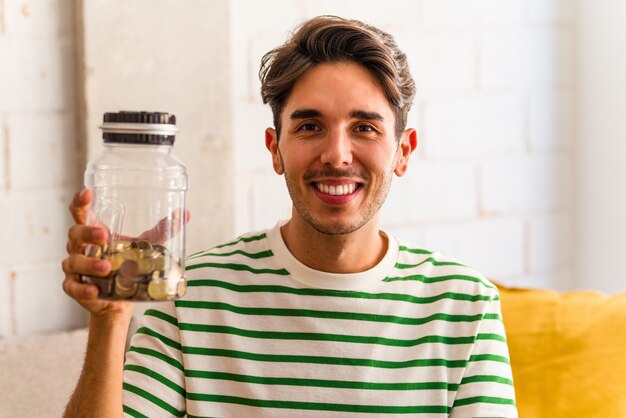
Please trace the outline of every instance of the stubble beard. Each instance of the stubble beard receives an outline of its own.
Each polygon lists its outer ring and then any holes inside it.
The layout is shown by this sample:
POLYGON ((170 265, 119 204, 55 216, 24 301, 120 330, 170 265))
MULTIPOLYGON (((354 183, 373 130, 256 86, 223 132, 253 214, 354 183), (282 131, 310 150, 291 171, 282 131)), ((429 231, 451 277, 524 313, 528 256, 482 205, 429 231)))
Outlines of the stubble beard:
MULTIPOLYGON (((359 217, 352 222, 336 222, 328 223, 321 219, 316 219, 307 205, 303 196, 298 187, 298 179, 292 179, 283 162, 284 175, 287 188, 291 198, 294 207, 300 217, 319 233, 334 236, 350 234, 360 229, 369 223, 379 211, 386 199, 390 189, 392 180, 392 170, 388 169, 382 174, 383 179, 382 183, 372 193, 373 201, 367 203, 359 217)), ((345 209, 338 207, 336 209, 332 208, 329 210, 339 212, 345 209)))

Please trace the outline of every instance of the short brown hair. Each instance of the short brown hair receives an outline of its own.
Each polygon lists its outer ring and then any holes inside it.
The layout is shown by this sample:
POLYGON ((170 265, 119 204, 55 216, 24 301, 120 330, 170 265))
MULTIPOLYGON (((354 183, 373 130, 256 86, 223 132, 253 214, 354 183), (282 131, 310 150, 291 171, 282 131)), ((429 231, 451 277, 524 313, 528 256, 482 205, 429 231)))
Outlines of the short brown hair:
POLYGON ((280 117, 286 101, 294 85, 302 74, 318 63, 347 61, 356 63, 366 68, 378 82, 394 112, 396 138, 400 137, 406 126, 407 115, 411 107, 415 91, 415 83, 409 71, 406 55, 399 49, 392 36, 372 26, 356 20, 349 20, 334 16, 319 16, 301 24, 286 43, 270 51, 263 56, 259 73, 263 103, 269 103, 272 110, 274 124, 278 137, 280 133, 280 117))

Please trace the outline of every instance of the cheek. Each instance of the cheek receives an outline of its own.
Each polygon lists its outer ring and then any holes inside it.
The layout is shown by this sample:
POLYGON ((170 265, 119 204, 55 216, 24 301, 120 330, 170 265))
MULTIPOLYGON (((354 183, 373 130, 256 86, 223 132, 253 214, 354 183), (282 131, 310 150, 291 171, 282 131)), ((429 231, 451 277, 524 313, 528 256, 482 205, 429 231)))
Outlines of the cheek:
POLYGON ((295 152, 290 153, 282 153, 282 164, 285 174, 289 175, 292 177, 298 177, 302 176, 302 173, 306 170, 308 166, 301 153, 295 152))
POLYGON ((378 175, 383 175, 393 170, 394 164, 395 166, 396 157, 395 153, 380 149, 373 149, 368 152, 363 154, 363 156, 360 160, 362 165, 369 171, 378 175))

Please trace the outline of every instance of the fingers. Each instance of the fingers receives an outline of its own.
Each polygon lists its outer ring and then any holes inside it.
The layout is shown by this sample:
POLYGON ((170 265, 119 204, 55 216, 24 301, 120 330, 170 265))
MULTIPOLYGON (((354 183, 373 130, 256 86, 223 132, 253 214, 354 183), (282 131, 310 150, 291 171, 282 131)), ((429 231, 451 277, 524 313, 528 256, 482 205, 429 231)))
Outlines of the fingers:
POLYGON ((104 277, 110 272, 111 266, 109 261, 86 256, 76 253, 74 253, 62 261, 62 268, 66 275, 79 275, 79 274, 104 277))
POLYGON ((63 289, 69 296, 78 301, 91 300, 95 300, 97 297, 99 292, 97 286, 90 284, 86 284, 82 283, 78 280, 78 276, 67 276, 63 283, 63 289))
POLYGON ((68 254, 78 252, 87 244, 103 245, 103 244, 107 243, 108 237, 108 231, 102 227, 79 225, 71 226, 68 232, 68 242, 66 247, 68 254))
POLYGON ((63 289, 68 295, 77 300, 89 300, 97 298, 98 290, 95 285, 82 283, 79 278, 81 274, 92 276, 106 276, 110 271, 111 267, 110 262, 89 257, 74 253, 62 261, 62 268, 66 275, 63 284, 63 289))
POLYGON ((153 243, 162 243, 172 237, 177 235, 180 231, 181 227, 189 222, 191 215, 188 209, 184 211, 181 209, 177 209, 171 213, 171 217, 166 217, 162 219, 152 228, 142 233, 137 239, 146 240, 153 243), (180 221, 182 216, 182 222, 180 221))
POLYGON ((69 207, 70 212, 74 220, 78 224, 85 224, 86 222, 88 206, 91 201, 92 197, 92 192, 88 189, 84 189, 79 192, 75 194, 69 207))

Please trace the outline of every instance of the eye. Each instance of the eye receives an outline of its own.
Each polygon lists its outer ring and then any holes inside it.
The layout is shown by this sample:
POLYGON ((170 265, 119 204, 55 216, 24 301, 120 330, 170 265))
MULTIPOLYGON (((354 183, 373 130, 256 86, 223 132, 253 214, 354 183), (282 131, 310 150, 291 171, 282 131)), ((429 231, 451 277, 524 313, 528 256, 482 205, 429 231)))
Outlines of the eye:
POLYGON ((317 124, 313 123, 305 123, 301 125, 300 125, 298 129, 299 131, 312 132, 318 131, 321 129, 320 128, 317 124))
POLYGON ((375 132, 375 128, 370 125, 366 124, 361 124, 356 126, 356 131, 360 133, 366 133, 375 132))

